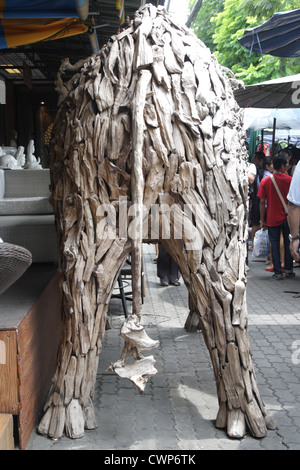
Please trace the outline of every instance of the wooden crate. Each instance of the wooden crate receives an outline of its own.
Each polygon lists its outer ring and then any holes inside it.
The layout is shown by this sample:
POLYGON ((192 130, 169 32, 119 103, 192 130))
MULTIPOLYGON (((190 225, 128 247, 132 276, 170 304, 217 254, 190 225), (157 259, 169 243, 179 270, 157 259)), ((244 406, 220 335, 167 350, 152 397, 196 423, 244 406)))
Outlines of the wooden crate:
POLYGON ((14 450, 13 424, 13 419, 12 415, 6 414, 0 414, 0 451, 10 450, 14 450))
POLYGON ((59 275, 57 272, 29 310, 25 312, 23 317, 16 326, 11 319, 12 327, 0 327, 0 413, 18 415, 19 449, 25 449, 38 419, 47 395, 56 366, 57 354, 60 337, 61 305, 59 291, 59 275))

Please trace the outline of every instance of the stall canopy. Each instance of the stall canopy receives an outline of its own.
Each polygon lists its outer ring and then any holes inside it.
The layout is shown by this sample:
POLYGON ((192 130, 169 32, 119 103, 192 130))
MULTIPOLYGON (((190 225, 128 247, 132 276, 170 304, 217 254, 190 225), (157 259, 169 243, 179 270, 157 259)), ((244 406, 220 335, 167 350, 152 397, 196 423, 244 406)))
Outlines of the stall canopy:
POLYGON ((256 108, 245 108, 244 111, 244 126, 246 130, 252 131, 270 128, 273 128, 275 118, 275 129, 296 130, 297 134, 300 135, 300 108, 288 109, 274 109, 262 108, 264 109, 256 108))
POLYGON ((280 138, 291 143, 293 140, 300 141, 300 108, 288 109, 249 108, 245 108, 243 112, 243 117, 244 127, 246 131, 250 132, 249 147, 249 156, 251 161, 256 150, 258 142, 265 142, 268 131, 269 129, 269 142, 272 152, 276 150, 275 144, 280 138))
POLYGON ((84 24, 79 17, 83 7, 87 4, 87 13, 88 11, 88 3, 84 0, 5 0, 0 2, 0 49, 10 48, 12 47, 34 43, 40 41, 51 40, 81 34, 88 31, 88 26, 84 24))
POLYGON ((300 9, 289 11, 276 13, 268 20, 259 26, 250 29, 246 29, 242 38, 237 39, 242 46, 250 50, 250 55, 254 52, 262 54, 268 54, 279 57, 300 57, 300 9))
POLYGON ((241 108, 245 108, 249 107, 264 108, 300 108, 300 74, 290 76, 284 77, 252 85, 248 85, 243 88, 238 89, 234 91, 235 98, 241 108))
MULTIPOLYGON (((278 129, 295 131, 297 135, 300 135, 300 74, 289 76, 248 86, 238 89, 234 91, 235 98, 241 108, 244 108, 244 129, 253 132, 266 129, 273 129, 272 152, 275 151, 275 135, 278 129)), ((249 155, 252 156, 249 147, 249 155)))

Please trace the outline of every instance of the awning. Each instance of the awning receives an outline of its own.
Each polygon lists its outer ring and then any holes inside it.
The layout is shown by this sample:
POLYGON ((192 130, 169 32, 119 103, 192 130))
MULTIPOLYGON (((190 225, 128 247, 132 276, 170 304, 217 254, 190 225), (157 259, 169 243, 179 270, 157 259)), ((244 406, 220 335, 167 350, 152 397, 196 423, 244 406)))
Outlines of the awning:
POLYGON ((279 57, 300 57, 300 9, 289 11, 276 13, 268 20, 263 23, 259 26, 250 29, 246 29, 242 38, 237 39, 242 46, 250 50, 250 55, 254 52, 261 54, 268 54, 279 57))
POLYGON ((2 0, 0 3, 0 18, 12 19, 21 18, 19 19, 30 18, 73 18, 78 17, 78 14, 75 0, 2 0))
POLYGON ((88 31, 88 26, 81 22, 79 18, 79 6, 89 2, 73 0, 0 0, 0 49, 3 49, 42 41, 62 38, 84 33, 88 31))
POLYGON ((235 98, 241 108, 245 108, 249 107, 264 108, 300 108, 300 74, 290 76, 284 77, 252 85, 245 86, 245 88, 241 88, 234 91, 235 98))
POLYGON ((288 109, 272 109, 262 108, 264 109, 256 108, 246 108, 243 113, 244 119, 244 126, 246 130, 252 130, 252 131, 270 128, 273 128, 275 118, 275 128, 283 130, 296 130, 300 133, 300 108, 288 109))

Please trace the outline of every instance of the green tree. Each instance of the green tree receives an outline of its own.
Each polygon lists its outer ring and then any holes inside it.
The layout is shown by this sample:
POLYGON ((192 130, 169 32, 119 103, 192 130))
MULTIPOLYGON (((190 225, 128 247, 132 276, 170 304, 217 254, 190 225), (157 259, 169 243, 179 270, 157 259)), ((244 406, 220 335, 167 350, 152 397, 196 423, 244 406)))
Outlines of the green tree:
POLYGON ((217 56, 220 63, 229 68, 235 73, 236 77, 242 80, 247 84, 256 83, 266 80, 300 72, 299 60, 291 58, 279 58, 268 55, 264 55, 262 58, 260 54, 253 53, 249 58, 250 52, 238 43, 238 38, 242 37, 244 30, 261 24, 268 19, 275 13, 281 11, 287 11, 299 7, 299 0, 225 0, 221 1, 215 0, 212 1, 204 0, 203 5, 193 26, 195 34, 206 43, 213 53, 217 56))
MULTIPOLYGON (((202 40, 211 51, 214 51, 215 47, 213 37, 216 27, 215 23, 213 19, 217 14, 223 10, 224 0, 204 0, 201 7, 196 20, 193 24, 193 30, 196 35, 202 40)), ((192 0, 190 3, 190 10, 191 10, 196 0, 192 0)))

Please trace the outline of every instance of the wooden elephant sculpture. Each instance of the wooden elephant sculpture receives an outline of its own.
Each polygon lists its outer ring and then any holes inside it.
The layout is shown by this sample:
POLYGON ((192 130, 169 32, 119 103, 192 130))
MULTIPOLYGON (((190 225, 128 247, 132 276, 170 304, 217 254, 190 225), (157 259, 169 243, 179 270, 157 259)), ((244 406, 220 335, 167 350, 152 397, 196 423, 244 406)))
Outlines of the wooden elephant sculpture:
MULTIPOLYGON (((57 369, 39 428, 40 433, 58 438, 65 433, 72 438, 83 436, 85 428, 94 428, 93 396, 98 359, 105 330, 107 310, 111 294, 125 259, 131 252, 134 290, 132 315, 124 326, 127 331, 137 331, 145 336, 141 324, 141 296, 140 273, 142 243, 160 241, 177 263, 188 291, 193 314, 199 323, 212 361, 219 403, 216 427, 226 428, 230 437, 243 437, 247 427, 255 437, 263 437, 273 424, 268 417, 259 392, 249 344, 246 291, 246 270, 248 197, 247 158, 241 111, 234 98, 233 88, 239 85, 230 71, 223 69, 206 46, 188 29, 177 24, 163 8, 147 4, 95 55, 73 66, 65 59, 58 74, 59 107, 54 128, 50 159, 52 194, 60 254, 62 306, 62 333, 57 369)), ((125 340, 125 348, 120 367, 126 364, 126 355, 129 351, 140 362, 143 358, 139 345, 125 340)), ((149 341, 144 348, 156 346, 149 341)))

